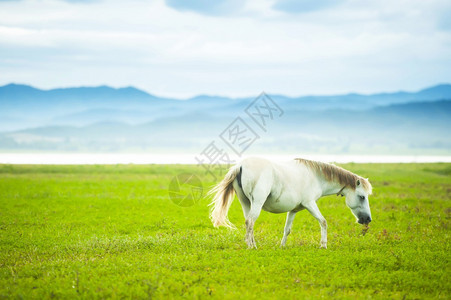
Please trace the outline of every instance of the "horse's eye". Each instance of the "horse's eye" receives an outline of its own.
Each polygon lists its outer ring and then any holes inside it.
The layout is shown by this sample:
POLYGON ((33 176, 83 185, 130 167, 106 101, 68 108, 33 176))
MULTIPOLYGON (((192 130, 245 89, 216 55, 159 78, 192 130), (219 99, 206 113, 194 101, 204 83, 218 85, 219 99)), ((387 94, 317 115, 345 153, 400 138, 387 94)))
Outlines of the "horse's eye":
POLYGON ((360 195, 359 197, 361 201, 362 199, 362 201, 365 200, 365 196, 360 195))

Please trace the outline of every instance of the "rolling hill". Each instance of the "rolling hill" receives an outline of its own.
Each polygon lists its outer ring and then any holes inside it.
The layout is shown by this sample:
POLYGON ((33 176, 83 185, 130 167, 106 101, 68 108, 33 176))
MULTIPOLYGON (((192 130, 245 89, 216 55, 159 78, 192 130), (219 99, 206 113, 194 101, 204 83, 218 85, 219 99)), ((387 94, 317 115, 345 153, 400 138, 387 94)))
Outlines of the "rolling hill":
POLYGON ((254 150, 275 152, 288 151, 292 152, 351 153, 450 153, 451 145, 448 130, 451 126, 451 85, 443 84, 413 93, 403 92, 368 95, 353 94, 330 96, 309 96, 293 98, 277 95, 269 96, 284 110, 284 115, 272 121, 269 132, 263 132, 244 114, 245 108, 255 99, 251 98, 235 99, 204 95, 185 100, 161 98, 132 87, 116 89, 105 86, 43 90, 24 85, 9 84, 0 88, 0 151, 30 151, 182 151, 199 152, 211 141, 217 140, 220 133, 238 116, 243 117, 250 126, 254 126, 260 138, 253 146, 254 150))

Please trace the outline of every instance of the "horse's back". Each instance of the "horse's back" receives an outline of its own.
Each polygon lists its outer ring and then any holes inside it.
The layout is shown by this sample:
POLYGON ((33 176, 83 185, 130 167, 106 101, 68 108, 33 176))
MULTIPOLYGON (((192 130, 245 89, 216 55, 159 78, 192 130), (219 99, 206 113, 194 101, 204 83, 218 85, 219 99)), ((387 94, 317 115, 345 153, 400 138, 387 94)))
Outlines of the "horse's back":
POLYGON ((269 172, 271 174, 274 181, 281 179, 285 182, 289 183, 297 181, 301 177, 305 176, 306 170, 299 166, 295 161, 277 162, 262 158, 258 157, 249 157, 242 160, 240 164, 241 165, 243 174, 242 175, 252 179, 253 181, 257 181, 262 175, 269 172))
POLYGON ((250 157, 245 159, 241 162, 242 172, 241 176, 242 188, 245 194, 251 199, 256 190, 265 189, 266 195, 265 204, 262 209, 272 212, 277 213, 293 210, 301 204, 303 193, 311 184, 308 171, 294 161, 282 162, 276 162, 261 158, 255 157, 250 157))
POLYGON ((260 173, 266 169, 271 168, 271 167, 273 163, 269 160, 263 158, 257 157, 247 157, 240 162, 241 166, 246 169, 251 170, 256 174, 260 173))

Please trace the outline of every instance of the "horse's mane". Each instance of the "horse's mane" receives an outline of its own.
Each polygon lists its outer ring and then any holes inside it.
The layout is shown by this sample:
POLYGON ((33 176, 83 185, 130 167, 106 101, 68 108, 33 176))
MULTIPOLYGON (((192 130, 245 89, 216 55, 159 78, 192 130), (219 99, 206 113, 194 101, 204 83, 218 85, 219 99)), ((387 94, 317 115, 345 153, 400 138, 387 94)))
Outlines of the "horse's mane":
POLYGON ((353 173, 338 166, 332 164, 299 158, 295 158, 296 161, 303 164, 321 176, 322 175, 326 180, 333 181, 337 182, 344 186, 348 186, 355 190, 357 180, 361 180, 360 181, 363 187, 368 194, 372 194, 372 186, 368 180, 353 173))

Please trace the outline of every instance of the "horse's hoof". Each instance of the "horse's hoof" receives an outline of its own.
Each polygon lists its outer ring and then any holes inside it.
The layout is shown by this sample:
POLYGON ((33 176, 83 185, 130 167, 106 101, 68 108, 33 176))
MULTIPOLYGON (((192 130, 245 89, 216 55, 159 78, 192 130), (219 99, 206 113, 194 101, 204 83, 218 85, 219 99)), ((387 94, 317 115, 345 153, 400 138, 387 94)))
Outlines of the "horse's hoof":
POLYGON ((248 249, 257 249, 257 245, 255 243, 251 243, 253 244, 248 245, 248 249))

